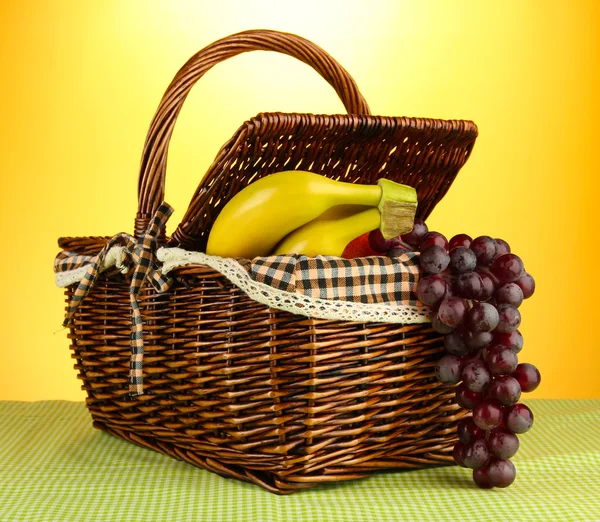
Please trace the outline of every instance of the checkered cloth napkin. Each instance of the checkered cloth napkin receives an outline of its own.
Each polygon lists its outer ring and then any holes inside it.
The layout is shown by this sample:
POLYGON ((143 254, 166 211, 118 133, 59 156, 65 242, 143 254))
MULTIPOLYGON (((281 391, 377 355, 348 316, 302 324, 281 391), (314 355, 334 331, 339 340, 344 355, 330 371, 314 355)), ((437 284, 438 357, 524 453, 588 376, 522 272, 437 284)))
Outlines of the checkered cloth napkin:
MULTIPOLYGON (((415 291, 419 278, 419 268, 417 256, 414 252, 408 252, 393 259, 386 257, 369 257, 350 259, 324 256, 310 257, 299 255, 260 257, 249 259, 235 259, 246 271, 251 279, 282 291, 301 294, 314 298, 332 300, 342 300, 365 304, 389 304, 407 306, 422 306, 416 296, 415 291)), ((55 257, 54 268, 55 272, 66 272, 84 267, 92 268, 98 264, 98 256, 82 255, 69 251, 62 251, 55 257)), ((104 273, 108 275, 118 272, 129 274, 132 270, 129 251, 124 249, 115 268, 104 273)), ((165 292, 168 288, 169 278, 156 269, 151 272, 151 279, 158 283, 158 291, 165 285, 165 292)), ((96 278, 99 271, 97 267, 91 271, 96 278)), ((92 286, 88 277, 86 287, 92 286)), ((83 291, 78 293, 78 298, 83 295, 83 291)))
POLYGON ((331 300, 342 300, 368 304, 390 304, 410 306, 420 305, 416 297, 415 290, 419 275, 418 261, 415 252, 408 252, 394 259, 386 257, 369 257, 350 259, 325 256, 309 257, 301 255, 291 255, 264 257, 259 257, 252 260, 239 260, 254 281, 266 284, 279 290, 303 294, 309 297, 331 300))

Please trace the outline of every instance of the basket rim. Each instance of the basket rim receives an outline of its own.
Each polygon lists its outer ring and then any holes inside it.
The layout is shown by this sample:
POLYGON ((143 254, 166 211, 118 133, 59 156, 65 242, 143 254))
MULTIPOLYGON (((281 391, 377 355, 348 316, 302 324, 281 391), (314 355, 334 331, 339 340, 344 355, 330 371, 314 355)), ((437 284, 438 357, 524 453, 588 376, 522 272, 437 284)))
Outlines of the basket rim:
MULTIPOLYGON (((242 125, 252 122, 258 119, 272 116, 295 117, 301 116, 321 118, 338 118, 346 120, 378 120, 382 122, 389 121, 400 121, 412 128, 412 124, 423 123, 428 124, 437 123, 454 125, 459 124, 464 126, 461 130, 467 133, 474 133, 473 136, 478 138, 478 128, 476 123, 472 119, 452 118, 438 118, 400 115, 402 116, 390 116, 378 114, 364 114, 330 113, 300 112, 268 111, 261 111, 254 116, 245 120, 242 125)), ((420 127, 414 125, 417 129, 420 127)))

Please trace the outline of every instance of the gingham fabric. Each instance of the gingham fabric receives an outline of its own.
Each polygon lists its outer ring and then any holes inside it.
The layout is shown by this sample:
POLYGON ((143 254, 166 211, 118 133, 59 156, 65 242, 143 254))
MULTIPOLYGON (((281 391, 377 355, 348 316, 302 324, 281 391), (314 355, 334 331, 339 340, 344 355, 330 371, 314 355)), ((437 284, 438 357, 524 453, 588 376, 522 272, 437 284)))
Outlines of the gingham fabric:
POLYGON ((96 281, 102 264, 110 248, 119 245, 124 247, 121 259, 117 263, 117 267, 124 273, 132 272, 130 288, 131 318, 132 323, 131 338, 130 382, 129 387, 131 396, 143 394, 143 322, 138 303, 138 297, 143 284, 147 278, 158 292, 165 292, 171 287, 171 279, 163 276, 157 263, 155 256, 158 245, 157 238, 173 211, 172 207, 163 202, 151 220, 146 232, 137 239, 126 233, 120 233, 110 239, 98 255, 92 257, 63 252, 58 255, 55 261, 55 270, 60 271, 69 270, 88 264, 87 272, 79 283, 69 304, 63 325, 67 326, 71 320, 81 301, 85 298, 96 281))
POLYGON ((535 424, 531 431, 521 436, 521 447, 513 460, 517 469, 517 480, 507 489, 479 490, 473 484, 468 470, 454 466, 402 472, 381 472, 369 478, 320 486, 285 496, 277 496, 253 485, 222 477, 95 430, 83 403, 61 402, 0 402, 0 521, 5 522, 188 522, 370 522, 383 521, 436 522, 440 521, 591 522, 600 520, 600 400, 525 400, 535 413, 535 424))
POLYGON ((255 258, 250 265, 251 276, 255 280, 281 290, 300 293, 310 297, 325 299, 337 299, 367 304, 384 303, 394 303, 411 306, 417 305, 415 286, 418 281, 419 270, 415 252, 409 252, 393 259, 383 256, 379 256, 351 259, 323 256, 312 257, 302 256, 276 256, 264 258, 255 258))
MULTIPOLYGON (((370 304, 388 303, 407 306, 421 306, 414 291, 419 278, 419 269, 417 255, 413 252, 408 252, 392 259, 382 256, 348 259, 336 257, 320 256, 312 258, 302 255, 259 257, 252 260, 236 259, 253 280, 279 290, 292 293, 298 293, 314 298, 333 300, 340 300, 370 304)), ((133 239, 126 234, 120 234, 111 240, 100 256, 79 255, 73 252, 63 251, 55 258, 54 268, 56 272, 63 272, 89 266, 88 273, 81 283, 85 289, 77 293, 77 303, 89 290, 90 278, 98 276, 98 267, 104 258, 107 250, 121 238, 126 238, 127 242, 123 254, 128 256, 133 239)), ((123 273, 132 265, 124 260, 116 265, 123 273)), ((161 283, 164 278, 157 268, 150 273, 161 283)))
MULTIPOLYGON (((54 263, 54 272, 65 272, 79 268, 83 266, 93 264, 95 256, 89 255, 81 255, 74 252, 66 251, 62 250, 56 257, 54 263)), ((124 263, 125 259, 120 259, 121 266, 125 266, 124 263)), ((131 237, 124 233, 123 232, 122 236, 131 237)))

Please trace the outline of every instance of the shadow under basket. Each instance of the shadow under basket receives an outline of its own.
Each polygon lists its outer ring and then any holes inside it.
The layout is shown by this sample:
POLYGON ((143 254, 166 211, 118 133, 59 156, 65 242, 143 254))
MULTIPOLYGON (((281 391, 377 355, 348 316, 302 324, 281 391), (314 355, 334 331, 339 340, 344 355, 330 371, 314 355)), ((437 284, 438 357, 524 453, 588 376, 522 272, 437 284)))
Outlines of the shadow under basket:
MULTIPOLYGON (((273 309, 254 301, 220 273, 205 265, 189 265, 170 272, 175 284, 162 294, 145 284, 138 300, 143 321, 144 351, 143 364, 144 394, 132 398, 129 393, 130 338, 131 334, 130 276, 101 274, 73 317, 68 334, 95 428, 219 474, 254 483, 281 495, 320 484, 366 477, 376 471, 451 464, 457 423, 466 412, 456 404, 454 389, 436 381, 435 364, 443 352, 443 338, 427 323, 411 325, 322 320, 273 309)), ((270 173, 300 168, 348 182, 371 183, 382 177, 416 187, 419 199, 418 217, 425 219, 447 190, 472 150, 478 132, 473 122, 372 116, 350 75, 322 49, 295 35, 261 30, 244 32, 217 41, 193 56, 179 72, 167 90, 150 127, 142 159, 135 236, 140 237, 163 198, 167 150, 176 117, 191 87, 212 65, 241 52, 258 49, 284 52, 313 66, 337 91, 350 114, 332 115, 265 113, 245 122, 220 151, 197 190, 179 228, 162 243, 203 252, 209 230, 220 210, 241 188, 270 173)), ((97 254, 109 239, 105 237, 60 238, 59 247, 80 254, 97 254)), ((76 284, 65 290, 70 301, 76 284)))

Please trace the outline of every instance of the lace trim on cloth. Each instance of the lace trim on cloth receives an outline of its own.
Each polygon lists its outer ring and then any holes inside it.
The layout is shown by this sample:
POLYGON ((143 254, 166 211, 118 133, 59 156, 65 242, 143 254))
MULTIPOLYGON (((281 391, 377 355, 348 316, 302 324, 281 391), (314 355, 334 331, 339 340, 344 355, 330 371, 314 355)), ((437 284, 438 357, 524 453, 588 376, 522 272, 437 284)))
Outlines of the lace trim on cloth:
MULTIPOLYGON (((430 308, 423 306, 412 306, 397 304, 370 304, 334 299, 323 299, 281 290, 252 279, 247 270, 235 259, 208 255, 200 252, 188 251, 178 248, 162 248, 157 249, 157 258, 162 264, 162 273, 166 274, 179 267, 193 265, 204 265, 212 268, 220 273, 254 300, 269 307, 300 315, 321 319, 364 322, 379 322, 405 324, 417 324, 429 322, 430 308)), ((64 287, 79 282, 87 271, 86 266, 56 274, 56 286, 64 287)), ((113 247, 109 251, 101 268, 102 272, 115 265, 120 256, 120 252, 111 252, 121 247, 113 247)))

